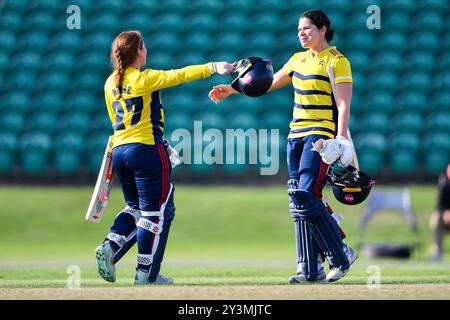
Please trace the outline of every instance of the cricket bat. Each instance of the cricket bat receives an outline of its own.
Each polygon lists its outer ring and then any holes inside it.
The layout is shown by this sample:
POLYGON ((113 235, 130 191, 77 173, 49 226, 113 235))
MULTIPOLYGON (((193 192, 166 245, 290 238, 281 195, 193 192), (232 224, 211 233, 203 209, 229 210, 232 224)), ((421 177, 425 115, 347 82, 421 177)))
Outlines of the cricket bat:
POLYGON ((114 172, 113 167, 112 160, 112 156, 113 136, 110 136, 106 147, 101 166, 98 176, 93 194, 90 203, 89 207, 86 214, 86 220, 90 221, 94 223, 100 223, 102 219, 106 206, 108 202, 112 186, 112 181, 114 172))
MULTIPOLYGON (((347 133, 347 134, 350 145, 352 149, 353 155, 352 166, 356 168, 359 172, 359 163, 357 157, 355 148, 351 137, 350 131, 348 128, 347 133)), ((333 70, 332 66, 328 66, 327 69, 327 73, 328 73, 331 85, 334 98, 337 104, 337 101, 335 89, 335 79, 333 70)))

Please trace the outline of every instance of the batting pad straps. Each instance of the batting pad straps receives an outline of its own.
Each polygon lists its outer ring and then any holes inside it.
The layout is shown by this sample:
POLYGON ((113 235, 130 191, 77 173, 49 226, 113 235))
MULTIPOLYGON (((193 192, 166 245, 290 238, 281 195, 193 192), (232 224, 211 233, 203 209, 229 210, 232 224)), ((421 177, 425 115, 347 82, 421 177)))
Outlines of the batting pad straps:
POLYGON ((162 226, 158 224, 152 222, 143 218, 140 218, 138 221, 137 226, 147 230, 157 235, 161 233, 162 231, 162 226))
POLYGON ((137 260, 138 264, 143 265, 151 265, 153 261, 153 256, 149 254, 138 254, 137 256, 137 260))
POLYGON ((115 242, 119 247, 122 247, 127 241, 126 237, 118 234, 116 233, 109 233, 106 238, 111 241, 115 242))
POLYGON ((134 209, 128 206, 127 206, 120 212, 124 212, 129 214, 133 216, 136 222, 137 222, 141 215, 141 214, 140 210, 134 209))

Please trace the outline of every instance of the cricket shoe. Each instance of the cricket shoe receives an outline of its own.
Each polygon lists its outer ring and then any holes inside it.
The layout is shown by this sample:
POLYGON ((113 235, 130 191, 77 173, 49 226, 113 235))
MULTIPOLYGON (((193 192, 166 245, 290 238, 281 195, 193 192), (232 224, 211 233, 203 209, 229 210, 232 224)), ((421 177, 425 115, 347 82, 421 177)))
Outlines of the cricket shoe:
POLYGON ((321 282, 325 281, 327 275, 326 274, 323 266, 322 263, 318 263, 318 273, 317 277, 315 281, 308 281, 306 275, 302 273, 300 273, 294 276, 289 277, 289 280, 288 280, 290 284, 301 284, 309 282, 321 282))
POLYGON ((343 250, 346 256, 349 263, 349 267, 345 269, 344 270, 339 267, 337 268, 332 268, 326 277, 326 281, 329 282, 333 282, 338 280, 345 276, 348 273, 350 265, 354 263, 356 260, 358 256, 357 252, 345 243, 344 242, 343 250))
POLYGON ((98 266, 98 272, 101 277, 105 280, 109 282, 116 282, 116 275, 115 266, 113 262, 114 253, 109 243, 110 242, 106 242, 96 248, 95 253, 96 258, 98 266))
POLYGON ((171 284, 173 283, 173 279, 169 277, 164 276, 160 274, 159 273, 155 281, 151 282, 148 277, 148 272, 145 272, 137 268, 134 283, 134 285, 149 285, 156 284, 154 285, 165 284, 171 284))
POLYGON ((355 262, 358 257, 358 256, 357 252, 348 245, 349 244, 344 243, 343 250, 346 256, 349 263, 349 265, 351 265, 355 262))

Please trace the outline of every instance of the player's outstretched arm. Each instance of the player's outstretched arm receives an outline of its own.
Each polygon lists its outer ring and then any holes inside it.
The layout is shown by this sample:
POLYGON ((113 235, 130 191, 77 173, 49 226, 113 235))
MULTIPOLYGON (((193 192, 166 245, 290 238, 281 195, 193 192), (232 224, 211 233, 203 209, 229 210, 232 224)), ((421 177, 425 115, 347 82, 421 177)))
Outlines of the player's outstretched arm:
MULTIPOLYGON (((209 97, 212 101, 216 103, 216 104, 234 94, 240 94, 239 92, 231 87, 231 85, 219 85, 214 87, 209 93, 209 97)), ((280 69, 275 75, 271 86, 268 91, 269 92, 274 91, 283 87, 291 83, 291 76, 287 75, 280 69)))

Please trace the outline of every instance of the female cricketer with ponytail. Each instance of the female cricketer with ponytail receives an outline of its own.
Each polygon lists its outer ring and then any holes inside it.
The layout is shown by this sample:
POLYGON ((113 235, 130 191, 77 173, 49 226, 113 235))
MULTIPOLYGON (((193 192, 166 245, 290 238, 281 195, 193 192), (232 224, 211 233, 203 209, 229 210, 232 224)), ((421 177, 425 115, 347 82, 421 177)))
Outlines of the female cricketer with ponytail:
POLYGON ((171 223, 175 215, 174 196, 174 188, 171 182, 171 165, 164 141, 164 113, 160 94, 160 90, 181 84, 209 77, 214 73, 227 74, 235 68, 227 62, 212 62, 202 65, 190 66, 180 69, 166 71, 149 69, 140 70, 146 63, 147 51, 141 35, 138 31, 130 31, 119 34, 112 43, 111 60, 114 70, 106 81, 104 87, 107 110, 114 130, 112 158, 115 171, 121 183, 126 206, 117 216, 105 240, 95 251, 100 276, 107 281, 115 282, 115 264, 137 240, 138 247, 137 264, 134 285, 173 283, 172 279, 159 274, 171 223))
MULTIPOLYGON (((293 119, 290 124, 290 132, 288 138, 287 153, 289 176, 288 186, 290 212, 295 224, 297 264, 297 274, 289 278, 289 283, 302 283, 308 281, 336 281, 347 273, 350 265, 357 257, 357 253, 342 241, 345 236, 332 215, 331 206, 322 204, 322 191, 328 166, 339 159, 344 166, 349 165, 352 159, 352 152, 347 139, 352 88, 352 76, 349 62, 335 47, 328 44, 333 38, 330 20, 325 13, 319 10, 311 10, 302 14, 299 20, 298 35, 302 47, 308 50, 294 54, 281 70, 276 73, 269 92, 279 89, 289 84, 294 86, 294 102, 293 119), (324 253, 330 265, 330 272, 326 275, 322 264, 323 260, 318 248, 324 253), (320 147, 312 145, 320 139, 325 139, 324 145, 320 147), (334 73, 334 84, 328 72, 330 67, 334 73), (333 95, 333 85, 335 89, 336 99, 333 95)), ((229 85, 220 85, 213 88, 208 95, 216 103, 238 92, 229 85)))

